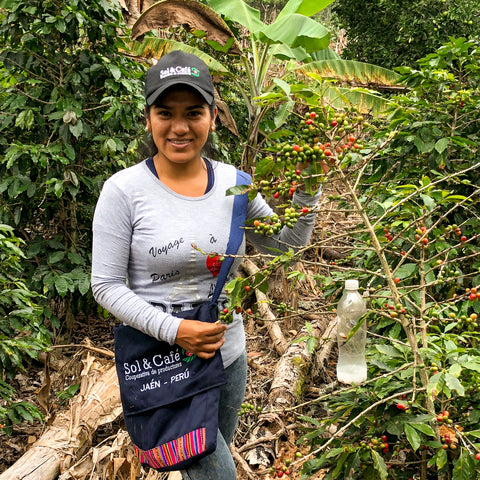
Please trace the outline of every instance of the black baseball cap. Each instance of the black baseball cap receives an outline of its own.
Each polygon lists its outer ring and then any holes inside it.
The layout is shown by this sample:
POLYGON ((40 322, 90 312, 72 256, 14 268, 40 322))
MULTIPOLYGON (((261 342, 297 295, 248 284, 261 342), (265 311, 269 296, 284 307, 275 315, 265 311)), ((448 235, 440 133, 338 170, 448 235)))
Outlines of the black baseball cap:
POLYGON ((158 62, 147 71, 145 82, 145 96, 147 105, 152 105, 163 92, 170 87, 178 85, 185 85, 193 88, 204 98, 208 105, 212 105, 214 101, 214 89, 212 79, 208 67, 201 59, 194 55, 179 50, 173 51, 161 57, 158 62))

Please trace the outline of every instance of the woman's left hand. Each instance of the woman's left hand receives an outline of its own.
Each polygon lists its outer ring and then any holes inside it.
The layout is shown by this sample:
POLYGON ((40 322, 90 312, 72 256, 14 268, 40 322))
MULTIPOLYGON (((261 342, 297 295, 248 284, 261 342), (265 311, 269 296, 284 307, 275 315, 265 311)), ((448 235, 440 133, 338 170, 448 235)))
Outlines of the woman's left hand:
POLYGON ((179 326, 175 342, 183 348, 195 354, 201 358, 207 359, 213 357, 216 351, 222 346, 225 341, 224 334, 227 329, 227 325, 219 323, 209 323, 193 320, 182 319, 179 326))

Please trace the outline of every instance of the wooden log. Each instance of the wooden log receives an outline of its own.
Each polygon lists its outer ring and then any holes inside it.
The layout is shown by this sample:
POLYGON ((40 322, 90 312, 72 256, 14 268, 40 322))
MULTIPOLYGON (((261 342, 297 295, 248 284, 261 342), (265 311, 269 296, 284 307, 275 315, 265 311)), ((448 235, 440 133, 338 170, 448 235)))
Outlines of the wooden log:
MULTIPOLYGON (((248 447, 244 457, 250 465, 269 467, 275 459, 278 448, 277 443, 280 437, 287 435, 286 424, 288 424, 288 414, 284 415, 282 411, 296 405, 301 398, 307 376, 312 366, 313 356, 306 347, 306 342, 302 340, 298 342, 291 342, 277 364, 270 389, 267 406, 263 409, 267 412, 261 415, 247 442, 248 447)), ((310 334, 304 327, 295 338, 300 339, 310 334)), ((315 326, 312 332, 314 336, 320 336, 320 330, 315 326)))
MULTIPOLYGON (((306 378, 311 369, 312 363, 312 354, 308 351, 306 341, 294 341, 290 343, 288 348, 277 364, 274 373, 269 395, 268 402, 274 409, 288 408, 295 405, 301 398, 304 388, 306 378)), ((295 338, 300 339, 309 335, 307 328, 302 328, 295 338)), ((318 337, 320 334, 319 328, 313 327, 313 336, 318 337)))
MULTIPOLYGON (((257 308, 258 316, 264 320, 269 334, 276 352, 281 356, 286 350, 287 346, 287 342, 279 325, 274 314, 272 312, 269 307, 269 301, 267 295, 255 288, 255 293, 257 301, 257 308)), ((241 265, 242 267, 248 275, 254 275, 259 272, 258 268, 252 261, 247 258, 244 258, 241 265)))
POLYGON ((0 475, 0 480, 55 480, 59 473, 65 470, 82 455, 85 450, 90 446, 93 434, 100 426, 114 421, 121 413, 122 409, 118 384, 115 367, 111 362, 100 362, 88 352, 82 361, 84 365, 81 375, 80 390, 78 395, 72 399, 70 410, 58 414, 52 424, 45 432, 19 460, 8 469, 0 475))

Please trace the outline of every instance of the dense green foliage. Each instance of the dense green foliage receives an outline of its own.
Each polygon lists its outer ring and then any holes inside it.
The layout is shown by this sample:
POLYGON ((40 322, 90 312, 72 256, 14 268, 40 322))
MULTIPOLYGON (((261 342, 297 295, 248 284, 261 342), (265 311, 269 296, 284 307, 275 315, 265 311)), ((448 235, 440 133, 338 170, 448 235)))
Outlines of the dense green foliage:
POLYGON ((451 36, 455 37, 480 35, 479 23, 475 19, 475 12, 479 11, 480 3, 476 0, 422 0, 408 3, 397 0, 389 2, 381 0, 368 0, 361 3, 355 0, 342 0, 333 3, 333 11, 338 20, 338 25, 346 30, 348 44, 342 55, 345 58, 360 60, 387 68, 413 64, 417 60, 434 51, 451 36))
MULTIPOLYGON (((459 39, 421 60, 419 69, 405 69, 405 80, 413 89, 408 95, 399 97, 386 126, 379 128, 375 153, 364 152, 365 167, 352 174, 346 184, 352 186, 356 175, 361 175, 362 189, 350 188, 343 209, 361 212, 365 232, 351 232, 354 249, 348 261, 370 295, 371 314, 367 318, 373 337, 369 351, 370 383, 355 389, 346 390, 324 405, 332 414, 324 424, 338 423, 345 428, 342 438, 334 438, 328 450, 321 447, 320 429, 306 436, 319 448, 319 458, 310 462, 306 472, 330 464, 328 478, 345 478, 352 467, 362 473, 350 478, 387 478, 394 474, 397 479, 422 478, 474 478, 479 472, 478 418, 480 414, 478 328, 480 269, 479 239, 480 167, 477 154, 479 145, 480 67, 479 44, 459 39)), ((324 278, 325 285, 330 285, 332 278, 324 278)), ((345 277, 340 271, 333 279, 345 277)))
MULTIPOLYGON (((370 309, 357 325, 367 321, 370 334, 368 349, 369 378, 361 385, 351 387, 341 386, 312 402, 309 416, 298 416, 304 422, 305 434, 298 444, 311 447, 308 455, 295 463, 303 463, 302 478, 306 479, 322 468, 326 479, 472 479, 480 474, 480 381, 479 323, 480 305, 480 163, 477 152, 480 145, 480 42, 457 38, 419 61, 419 69, 403 68, 403 80, 412 90, 394 99, 387 118, 369 123, 351 107, 336 111, 322 100, 316 105, 310 103, 304 116, 296 119, 295 131, 257 164, 254 192, 260 190, 267 196, 281 197, 283 212, 273 221, 254 220, 250 227, 269 236, 282 226, 292 224, 304 212, 289 201, 290 191, 300 183, 335 182, 341 195, 336 198, 335 212, 352 218, 350 230, 312 244, 312 249, 335 248, 339 239, 348 250, 348 257, 323 266, 323 272, 311 275, 333 310, 346 278, 359 278, 370 309), (309 165, 307 169, 297 174, 298 162, 309 165), (332 167, 324 176, 322 164, 332 167)), ((292 252, 274 258, 255 276, 237 279, 230 283, 230 310, 237 309, 253 286, 265 289, 267 280, 278 266, 292 264, 292 252)), ((309 337, 306 346, 315 349, 315 338, 309 337)), ((292 271, 288 276, 293 281, 303 273, 292 271)))
MULTIPOLYGON (((303 464, 303 479, 324 468, 328 479, 470 479, 479 474, 480 434, 477 425, 480 418, 480 358, 477 316, 480 312, 479 203, 480 43, 459 38, 420 60, 417 68, 402 68, 403 81, 411 91, 394 99, 385 121, 365 118, 353 104, 341 111, 322 94, 332 87, 332 80, 324 81, 319 63, 307 74, 318 83, 299 83, 289 70, 282 79, 269 74, 271 68, 290 67, 295 54, 304 54, 311 39, 301 36, 305 45, 285 44, 283 26, 262 24, 257 11, 237 9, 243 2, 211 2, 213 13, 250 25, 249 48, 237 55, 234 70, 211 58, 211 68, 233 80, 236 89, 227 100, 235 100, 240 119, 248 128, 244 145, 251 161, 264 154, 256 169, 252 194, 259 190, 268 197, 285 196, 284 208, 275 221, 258 219, 247 226, 269 235, 283 225, 291 226, 300 215, 311 213, 288 203, 292 193, 302 181, 311 189, 319 182, 338 181, 343 190, 334 211, 359 219, 350 232, 340 234, 349 251, 348 258, 333 265, 322 265, 311 278, 334 307, 345 278, 358 278, 369 301, 369 312, 361 321, 368 321, 371 334, 368 350, 369 379, 364 385, 334 390, 311 406, 311 416, 296 419, 306 428, 302 441, 312 448, 309 456, 298 461, 303 464), (308 168, 299 173, 297 160, 308 168), (285 52, 270 56, 273 47, 285 52)), ((140 131, 142 66, 123 54, 118 29, 122 27, 119 10, 109 1, 11 1, 0 26, 0 102, 0 223, 14 225, 0 227, 2 297, 0 303, 0 395, 3 399, 0 420, 10 426, 22 419, 39 418, 38 412, 24 403, 11 403, 15 392, 6 382, 48 343, 45 318, 60 326, 47 308, 38 308, 27 285, 45 295, 36 301, 67 299, 70 309, 80 308, 89 300, 90 226, 95 201, 104 178, 133 161, 140 131), (25 241, 27 258, 23 258, 14 230, 25 241)), ((397 64, 422 56, 442 39, 439 26, 429 45, 426 23, 417 24, 416 35, 407 36, 406 22, 395 5, 382 3, 386 16, 405 23, 400 34, 387 26, 374 39, 366 28, 364 38, 397 64), (386 53, 377 44, 403 47, 401 51, 386 53), (413 55, 401 59, 402 51, 413 55)), ((254 285, 266 291, 266 282, 278 265, 291 263, 293 253, 274 258, 256 277, 231 281, 230 310, 239 309, 254 285)), ((445 1, 434 21, 471 17, 456 8, 470 8, 474 2, 455 4, 445 1)), ((360 23, 383 24, 365 5, 365 12, 355 12, 360 23)), ((179 45, 151 37, 143 47, 173 48, 179 45)), ((311 248, 335 248, 337 239, 326 236, 311 248)), ((349 104, 345 93, 337 88, 338 98, 349 104)), ((220 61, 229 58, 217 44, 220 61)), ((306 273, 290 272, 293 281, 306 273)))
POLYGON ((35 294, 30 291, 20 279, 22 268, 20 263, 24 256, 20 247, 22 242, 14 236, 12 227, 0 224, 0 288, 1 292, 0 299, 0 400, 0 423, 8 434, 11 430, 11 425, 24 420, 31 420, 41 418, 38 409, 27 403, 14 401, 15 392, 10 383, 18 369, 27 368, 31 359, 37 357, 39 351, 44 350, 49 343, 49 334, 43 324, 42 309, 34 303, 35 294))
MULTIPOLYGON (((386 122, 378 122, 373 131, 365 131, 355 114, 311 106, 308 129, 302 120, 297 137, 292 137, 293 151, 304 152, 311 150, 310 128, 329 149, 310 157, 311 161, 327 161, 332 168, 323 181, 337 181, 343 185, 337 211, 358 219, 348 233, 351 249, 348 258, 328 267, 328 273, 313 276, 333 306, 345 278, 359 278, 369 302, 369 311, 360 322, 367 321, 371 334, 368 352, 369 380, 360 386, 341 388, 318 398, 318 410, 301 419, 308 425, 303 440, 312 447, 301 477, 306 479, 319 469, 326 469, 326 479, 344 478, 357 479, 474 479, 480 472, 480 447, 478 425, 480 414, 480 359, 478 324, 480 309, 480 260, 479 241, 480 165, 477 152, 480 145, 480 62, 478 42, 457 38, 421 60, 418 69, 405 68, 403 81, 412 88, 410 92, 395 99, 386 122), (352 132, 358 148, 345 147, 352 132)), ((283 152, 272 170, 264 169, 269 185, 276 185, 283 174, 278 162, 288 165, 283 152)), ((313 246, 327 248, 334 238, 313 246)), ((277 262, 290 262, 284 255, 277 262)), ((265 281, 259 277, 247 281, 265 281)), ((239 294, 232 284, 233 294, 239 294)))
POLYGON ((22 265, 30 286, 50 299, 62 297, 67 301, 67 312, 87 303, 89 288, 89 262, 91 221, 96 198, 104 178, 132 161, 141 124, 143 66, 122 53, 123 44, 119 35, 123 26, 119 4, 107 1, 11 0, 0 24, 0 82, 2 86, 0 121, 0 222, 14 226, 25 241, 28 262, 23 260, 22 265))

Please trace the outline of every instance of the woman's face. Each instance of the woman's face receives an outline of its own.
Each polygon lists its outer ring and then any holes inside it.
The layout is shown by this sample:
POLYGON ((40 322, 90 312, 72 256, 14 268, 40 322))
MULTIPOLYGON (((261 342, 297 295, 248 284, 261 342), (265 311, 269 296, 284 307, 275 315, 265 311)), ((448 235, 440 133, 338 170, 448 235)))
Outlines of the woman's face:
POLYGON ((150 109, 147 115, 147 130, 151 132, 155 144, 158 150, 157 156, 158 160, 181 164, 201 160, 201 152, 207 140, 209 133, 214 125, 217 109, 212 116, 209 106, 202 97, 193 90, 185 87, 171 88, 162 95, 150 109))

